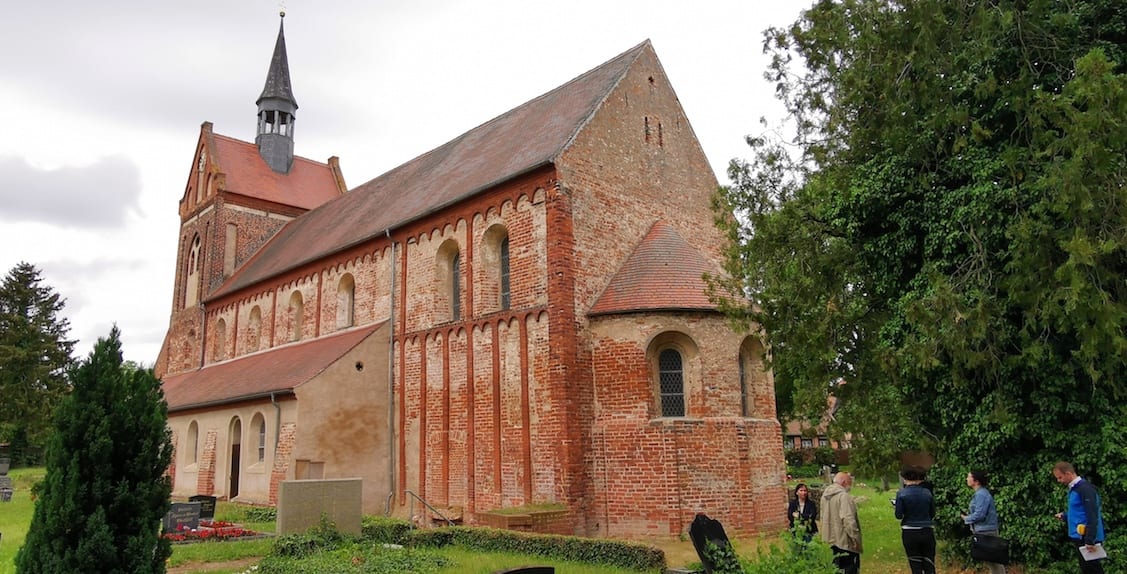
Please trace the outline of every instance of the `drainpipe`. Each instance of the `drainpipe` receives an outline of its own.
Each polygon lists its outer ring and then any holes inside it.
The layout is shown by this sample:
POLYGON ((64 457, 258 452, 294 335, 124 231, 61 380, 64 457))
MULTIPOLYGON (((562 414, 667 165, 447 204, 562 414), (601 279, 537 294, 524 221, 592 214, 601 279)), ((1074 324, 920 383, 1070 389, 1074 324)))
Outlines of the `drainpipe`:
POLYGON ((396 272, 396 242, 391 240, 390 227, 384 231, 386 236, 391 243, 391 256, 390 260, 391 274, 391 290, 389 296, 389 336, 388 359, 388 435, 389 455, 388 459, 389 483, 390 488, 389 501, 396 491, 395 484, 396 475, 395 470, 396 455, 395 451, 394 422, 395 403, 394 382, 394 370, 395 358, 394 354, 395 320, 396 272))
POLYGON ((276 412, 276 416, 274 446, 274 455, 277 456, 277 450, 280 438, 280 433, 281 411, 280 406, 276 400, 275 392, 271 391, 270 394, 271 403, 274 407, 276 412))

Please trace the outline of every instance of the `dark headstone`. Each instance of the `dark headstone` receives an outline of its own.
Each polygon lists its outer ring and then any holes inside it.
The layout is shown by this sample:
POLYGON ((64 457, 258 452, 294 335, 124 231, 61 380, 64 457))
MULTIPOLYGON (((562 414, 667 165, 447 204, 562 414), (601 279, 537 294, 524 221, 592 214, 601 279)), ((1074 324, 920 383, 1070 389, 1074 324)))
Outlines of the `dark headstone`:
POLYGON ((5 475, 9 472, 10 466, 10 458, 0 458, 0 475, 5 475))
POLYGON ((499 571, 494 574, 555 574, 555 568, 551 566, 526 566, 499 571))
POLYGON ((217 497, 205 495, 197 495, 189 497, 189 502, 196 502, 200 503, 199 519, 214 519, 216 506, 217 497))
POLYGON ((180 503, 174 502, 163 520, 163 525, 164 531, 169 532, 185 529, 195 529, 199 527, 200 511, 200 503, 196 502, 180 503))
POLYGON ((720 522, 710 518, 704 514, 697 514, 690 526, 689 533, 691 539, 703 566, 706 574, 710 574, 715 570, 728 571, 731 565, 726 562, 730 560, 735 560, 735 554, 730 542, 720 522), (708 550, 710 544, 716 548, 712 551, 708 550))

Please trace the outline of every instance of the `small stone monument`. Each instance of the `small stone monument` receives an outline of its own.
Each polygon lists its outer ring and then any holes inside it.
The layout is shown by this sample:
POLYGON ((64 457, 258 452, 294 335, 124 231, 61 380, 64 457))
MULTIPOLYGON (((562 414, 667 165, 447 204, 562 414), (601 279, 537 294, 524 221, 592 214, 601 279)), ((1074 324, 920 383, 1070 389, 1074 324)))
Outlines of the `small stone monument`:
POLYGON ((691 524, 689 532, 691 540, 704 568, 705 574, 710 574, 715 571, 731 571, 732 564, 726 564, 725 556, 735 561, 735 555, 730 542, 720 522, 702 513, 698 513, 691 524), (710 544, 717 549, 715 553, 709 551, 710 544))
POLYGON ((200 503, 200 509, 199 518, 201 519, 214 520, 217 497, 205 495, 197 495, 189 497, 189 502, 196 502, 200 503))
POLYGON ((174 502, 162 522, 163 528, 165 532, 174 532, 185 529, 194 530, 199 527, 201 503, 197 502, 180 503, 174 502))

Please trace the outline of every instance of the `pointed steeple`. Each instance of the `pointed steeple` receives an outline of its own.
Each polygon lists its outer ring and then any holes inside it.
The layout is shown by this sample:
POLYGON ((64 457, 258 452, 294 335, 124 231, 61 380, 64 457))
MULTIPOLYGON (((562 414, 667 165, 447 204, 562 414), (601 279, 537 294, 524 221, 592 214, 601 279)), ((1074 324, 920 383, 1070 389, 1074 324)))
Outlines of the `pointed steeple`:
POLYGON ((293 140, 295 113, 298 106, 292 92, 284 34, 284 22, 285 12, 280 12, 281 18, 277 40, 263 91, 256 102, 258 109, 258 121, 256 141, 262 159, 276 172, 287 174, 293 162, 293 140))

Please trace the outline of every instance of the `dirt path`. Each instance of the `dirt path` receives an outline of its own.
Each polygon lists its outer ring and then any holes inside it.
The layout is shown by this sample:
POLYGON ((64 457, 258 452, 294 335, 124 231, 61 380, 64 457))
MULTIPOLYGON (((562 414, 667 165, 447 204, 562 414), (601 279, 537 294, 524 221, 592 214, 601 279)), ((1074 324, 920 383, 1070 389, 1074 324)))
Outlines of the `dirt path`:
POLYGON ((239 571, 244 570, 257 563, 261 558, 246 558, 238 560, 223 562, 208 562, 204 563, 196 562, 189 563, 168 569, 166 574, 190 574, 204 572, 211 572, 221 570, 235 570, 239 571))

